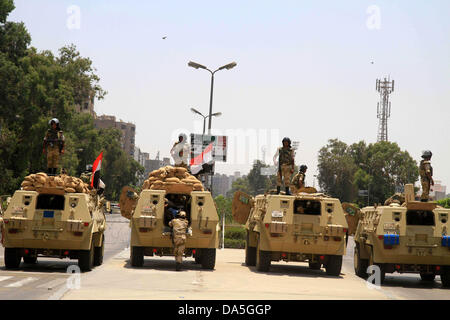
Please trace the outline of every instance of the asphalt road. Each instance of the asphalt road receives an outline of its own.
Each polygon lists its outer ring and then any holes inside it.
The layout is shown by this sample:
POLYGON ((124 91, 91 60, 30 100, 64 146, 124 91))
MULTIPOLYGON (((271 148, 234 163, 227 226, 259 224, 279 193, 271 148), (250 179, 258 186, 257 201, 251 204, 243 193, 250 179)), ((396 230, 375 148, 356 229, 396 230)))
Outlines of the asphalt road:
MULTIPOLYGON (((60 299, 67 290, 67 282, 71 275, 67 273, 67 268, 72 265, 77 265, 77 260, 43 258, 39 258, 37 264, 31 265, 27 265, 22 262, 20 269, 16 271, 12 271, 4 269, 4 249, 0 247, 0 300, 18 299, 21 300, 35 300, 60 299)), ((111 258, 128 246, 130 235, 128 221, 117 214, 108 215, 107 216, 107 228, 105 232, 105 240, 104 263, 108 263, 111 258)))
POLYGON ((69 276, 66 272, 68 266, 75 265, 77 261, 49 259, 40 259, 36 265, 29 266, 22 264, 21 270, 12 272, 3 268, 3 251, 0 255, 0 299, 66 299, 70 300, 85 299, 89 300, 102 299, 147 299, 182 300, 187 299, 202 300, 217 299, 268 300, 343 299, 347 300, 362 299, 395 299, 450 299, 450 290, 443 289, 439 276, 434 283, 423 283, 418 275, 387 274, 385 282, 380 289, 370 289, 364 280, 354 275, 353 267, 353 242, 350 238, 340 277, 327 276, 324 270, 310 270, 305 263, 273 263, 270 272, 257 272, 254 267, 247 267, 244 263, 244 250, 234 249, 217 250, 216 270, 204 270, 190 258, 184 259, 182 272, 174 272, 174 257, 146 257, 144 267, 134 268, 130 266, 128 245, 130 233, 127 220, 116 214, 107 216, 108 226, 105 235, 105 259, 104 264, 90 272, 82 274, 79 279, 80 286, 71 289, 66 286, 69 276))

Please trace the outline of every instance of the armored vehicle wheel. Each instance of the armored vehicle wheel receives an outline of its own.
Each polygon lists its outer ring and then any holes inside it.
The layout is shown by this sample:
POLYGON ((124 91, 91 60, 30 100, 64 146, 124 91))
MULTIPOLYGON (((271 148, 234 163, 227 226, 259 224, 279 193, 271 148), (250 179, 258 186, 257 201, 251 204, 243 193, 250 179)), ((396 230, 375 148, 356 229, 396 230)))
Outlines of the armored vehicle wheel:
POLYGON ((134 267, 142 267, 144 263, 144 252, 143 247, 139 247, 133 246, 131 248, 131 258, 130 256, 131 261, 131 265, 134 267))
POLYGON ((450 270, 448 269, 444 271, 444 273, 440 276, 443 287, 447 287, 446 288, 450 287, 450 270))
POLYGON ((355 274, 360 277, 364 279, 366 279, 368 275, 367 273, 368 263, 369 265, 368 259, 362 259, 360 256, 360 250, 359 245, 357 242, 354 249, 354 266, 355 274))
POLYGON ((250 239, 249 231, 247 231, 247 235, 245 253, 245 264, 248 266, 255 266, 256 264, 256 247, 250 247, 249 244, 249 237, 250 239))
POLYGON ((201 254, 200 259, 202 267, 202 269, 204 269, 213 270, 215 266, 216 256, 216 250, 214 247, 213 249, 209 248, 203 248, 201 254))
MULTIPOLYGON (((196 253, 194 259, 195 259, 195 263, 197 264, 201 264, 200 254, 198 253, 196 253)), ((198 250, 200 250, 199 248, 198 250)))
POLYGON ((328 260, 325 267, 327 275, 335 276, 339 276, 341 271, 342 265, 342 256, 340 255, 330 255, 329 257, 328 255, 328 260))
POLYGON ((28 256, 28 257, 23 256, 25 257, 23 257, 24 263, 29 264, 36 264, 37 262, 37 256, 33 257, 28 256))
POLYGON ((95 247, 94 252, 94 266, 98 266, 102 265, 103 261, 104 253, 104 244, 105 238, 104 240, 104 235, 102 235, 102 243, 100 247, 95 247))
POLYGON ((424 281, 431 282, 435 280, 435 274, 425 273, 420 273, 421 280, 424 281))
POLYGON ((271 253, 267 251, 264 251, 260 250, 260 241, 258 236, 258 244, 256 252, 256 267, 257 271, 260 271, 265 272, 269 271, 271 263, 271 253))
POLYGON ((21 261, 21 257, 19 249, 13 248, 5 248, 4 256, 4 260, 6 269, 17 269, 19 266, 21 261))
POLYGON ((321 263, 317 262, 309 262, 309 268, 313 270, 320 270, 322 265, 321 263))
POLYGON ((93 242, 91 245, 91 249, 89 250, 80 250, 79 252, 78 261, 78 265, 83 272, 90 271, 93 269, 94 263, 94 251, 93 242))

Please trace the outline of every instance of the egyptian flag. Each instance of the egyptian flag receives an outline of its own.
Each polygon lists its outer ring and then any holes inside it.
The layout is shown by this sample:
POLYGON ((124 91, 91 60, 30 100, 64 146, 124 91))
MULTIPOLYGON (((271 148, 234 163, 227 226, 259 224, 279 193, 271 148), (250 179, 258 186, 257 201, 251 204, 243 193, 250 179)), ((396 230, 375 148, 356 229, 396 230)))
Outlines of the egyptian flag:
POLYGON ((103 155, 103 153, 102 151, 95 161, 93 165, 91 183, 91 187, 97 189, 98 189, 99 185, 100 177, 100 173, 103 155))
POLYGON ((201 154, 191 160, 190 165, 191 174, 196 175, 203 173, 211 172, 213 164, 213 157, 212 153, 213 149, 213 143, 211 143, 205 148, 201 154))

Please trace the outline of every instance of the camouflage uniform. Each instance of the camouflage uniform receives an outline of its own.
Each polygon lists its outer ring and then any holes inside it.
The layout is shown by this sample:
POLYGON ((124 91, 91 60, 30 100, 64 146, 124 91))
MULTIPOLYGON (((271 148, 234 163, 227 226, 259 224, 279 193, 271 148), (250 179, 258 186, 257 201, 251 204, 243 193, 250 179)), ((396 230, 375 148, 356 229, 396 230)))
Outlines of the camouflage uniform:
POLYGON ((44 138, 44 149, 47 149, 47 168, 55 169, 53 170, 56 175, 56 170, 58 166, 59 158, 60 154, 64 148, 65 139, 62 131, 54 130, 53 128, 49 128, 44 138))
POLYGON ((186 240, 186 233, 188 226, 188 220, 181 218, 175 218, 169 222, 169 226, 173 228, 173 237, 174 251, 175 259, 177 264, 182 264, 182 258, 184 253, 186 240))
POLYGON ((427 175, 427 172, 432 178, 433 174, 433 170, 431 166, 431 162, 428 160, 421 160, 419 168, 419 172, 421 180, 422 190, 421 200, 423 200, 427 201, 429 198, 429 196, 431 181, 427 175))
POLYGON ((281 186, 283 180, 285 187, 288 187, 290 184, 290 179, 294 170, 293 168, 294 166, 294 151, 290 148, 289 148, 282 147, 278 149, 279 159, 279 168, 277 178, 277 186, 281 186))
POLYGON ((304 187, 305 181, 305 176, 306 176, 304 172, 300 172, 296 174, 292 180, 292 188, 294 193, 298 193, 299 190, 304 187))
POLYGON ((91 183, 92 172, 83 172, 80 177, 81 180, 86 183, 90 185, 91 183))

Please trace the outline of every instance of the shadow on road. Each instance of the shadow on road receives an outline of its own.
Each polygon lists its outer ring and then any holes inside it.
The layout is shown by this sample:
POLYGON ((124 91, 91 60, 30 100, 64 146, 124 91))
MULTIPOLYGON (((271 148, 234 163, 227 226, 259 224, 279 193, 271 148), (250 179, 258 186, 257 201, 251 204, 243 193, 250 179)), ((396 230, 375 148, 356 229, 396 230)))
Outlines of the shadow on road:
POLYGON ((42 273, 66 273, 69 266, 74 265, 78 265, 77 260, 60 260, 52 261, 48 259, 42 260, 38 260, 38 262, 34 264, 25 264, 23 261, 20 265, 18 269, 6 269, 4 266, 0 267, 0 270, 8 272, 22 272, 26 273, 28 272, 33 273, 37 272, 42 273))
POLYGON ((256 267, 252 266, 248 266, 243 262, 241 265, 248 268, 251 272, 269 275, 272 276, 288 276, 297 277, 320 278, 328 278, 343 279, 342 273, 338 276, 331 276, 327 275, 323 268, 319 270, 313 270, 306 266, 298 265, 291 265, 271 264, 270 270, 267 272, 261 272, 256 270, 256 267))
MULTIPOLYGON (((162 259, 156 258, 147 258, 147 256, 144 260, 144 265, 141 267, 135 267, 131 266, 131 263, 129 259, 127 259, 124 268, 130 269, 141 270, 170 271, 175 271, 175 260, 162 259)), ((194 260, 183 260, 181 271, 196 271, 211 272, 215 272, 212 270, 202 269, 201 265, 194 262, 194 260)))
POLYGON ((433 289, 438 288, 445 289, 449 289, 442 286, 439 276, 436 276, 436 279, 433 281, 422 281, 418 275, 401 275, 401 276, 393 274, 386 274, 386 278, 381 287, 392 288, 420 289, 433 289))

